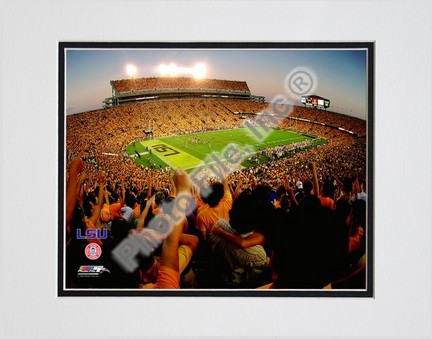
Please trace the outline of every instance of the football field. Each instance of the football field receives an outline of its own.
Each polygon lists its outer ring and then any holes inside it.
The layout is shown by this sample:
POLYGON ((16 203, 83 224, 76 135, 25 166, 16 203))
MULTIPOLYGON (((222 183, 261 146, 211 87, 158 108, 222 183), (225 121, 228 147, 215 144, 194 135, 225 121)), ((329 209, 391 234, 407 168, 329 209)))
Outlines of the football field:
POLYGON ((172 168, 182 168, 186 170, 191 170, 204 164, 204 160, 211 154, 220 152, 224 150, 228 144, 233 143, 237 145, 239 149, 247 148, 253 152, 278 146, 301 142, 313 138, 298 133, 286 130, 265 130, 261 127, 256 127, 255 134, 247 128, 209 131, 137 141, 131 144, 126 148, 129 155, 135 157, 135 161, 144 166, 152 168, 163 168, 168 166, 172 168), (260 134, 262 138, 257 138, 256 133, 260 134))

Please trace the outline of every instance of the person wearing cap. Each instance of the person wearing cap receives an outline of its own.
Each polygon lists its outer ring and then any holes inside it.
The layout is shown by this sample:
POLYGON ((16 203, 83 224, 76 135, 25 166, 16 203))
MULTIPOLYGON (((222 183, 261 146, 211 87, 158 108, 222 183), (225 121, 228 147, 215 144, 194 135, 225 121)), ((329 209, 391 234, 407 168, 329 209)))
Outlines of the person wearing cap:
MULTIPOLYGON (((135 216, 136 212, 134 210, 138 207, 139 210, 139 206, 137 203, 136 197, 134 193, 132 191, 128 190, 127 192, 125 191, 123 203, 120 209, 120 217, 124 216, 125 211, 129 211, 127 213, 127 220, 130 224, 135 218, 135 216), (129 214, 130 210, 128 209, 124 209, 124 207, 129 207, 132 211, 132 215, 129 214)), ((138 214, 139 216, 139 212, 138 210, 138 214)))
POLYGON ((300 203, 302 200, 305 194, 304 192, 303 185, 302 181, 297 181, 296 186, 296 191, 294 195, 297 202, 300 203))
POLYGON ((128 206, 122 206, 120 210, 120 216, 130 224, 132 223, 134 215, 134 212, 132 208, 128 206))
POLYGON ((111 212, 108 204, 103 204, 102 210, 101 211, 100 218, 102 222, 106 223, 110 222, 113 218, 112 219, 112 214, 111 212))

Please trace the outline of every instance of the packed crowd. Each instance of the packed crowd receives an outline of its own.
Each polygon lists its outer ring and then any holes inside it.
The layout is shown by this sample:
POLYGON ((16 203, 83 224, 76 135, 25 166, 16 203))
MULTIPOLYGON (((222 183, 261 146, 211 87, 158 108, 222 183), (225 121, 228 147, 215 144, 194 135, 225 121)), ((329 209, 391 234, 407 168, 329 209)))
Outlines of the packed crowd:
POLYGON ((144 137, 144 130, 151 130, 154 137, 189 133, 206 130, 222 129, 239 127, 243 123, 216 100, 176 100, 172 101, 152 102, 138 104, 132 104, 74 115, 67 117, 67 127, 66 149, 68 154, 75 155, 84 150, 85 168, 90 175, 92 180, 96 179, 97 169, 102 168, 116 177, 118 173, 136 173, 140 168, 129 161, 125 154, 125 149, 128 144, 144 137))
POLYGON ((315 109, 311 109, 303 107, 297 107, 291 116, 291 117, 295 117, 326 124, 332 126, 337 127, 341 127, 347 130, 355 133, 360 136, 365 136, 366 129, 365 126, 365 121, 360 119, 340 114, 335 114, 331 112, 315 109))
POLYGON ((213 79, 197 79, 189 77, 153 77, 147 78, 126 79, 111 81, 112 86, 120 93, 147 90, 178 89, 211 89, 231 91, 239 91, 250 92, 246 82, 242 81, 237 81, 213 79))
POLYGON ((244 100, 244 101, 235 100, 235 101, 231 100, 223 101, 222 104, 228 109, 233 112, 244 113, 256 113, 260 112, 265 109, 268 105, 268 103, 261 103, 249 101, 244 100))
MULTIPOLYGON (((152 129, 156 136, 185 133, 206 129, 239 127, 242 123, 231 111, 252 111, 254 105, 225 100, 181 100, 128 105, 70 116, 67 121, 67 153, 77 156, 67 164, 66 220, 67 228, 67 287, 130 288, 318 288, 365 288, 365 250, 366 153, 366 140, 329 127, 286 118, 280 121, 279 127, 322 137, 329 142, 314 148, 303 146, 286 158, 278 155, 292 150, 284 146, 266 151, 271 158, 269 162, 246 169, 236 169, 218 178, 215 174, 209 181, 196 183, 181 171, 158 171, 140 167, 124 153, 126 145, 141 137, 144 129, 152 129), (128 274, 107 254, 92 264, 102 264, 112 271, 103 279, 90 279, 78 278, 76 273, 80 266, 89 264, 83 249, 90 240, 78 240, 73 236, 78 228, 82 231, 93 228, 110 230, 108 239, 96 239, 105 254, 110 253, 127 236, 135 232, 154 235, 149 227, 152 218, 167 217, 173 212, 163 204, 172 201, 179 192, 186 192, 192 199, 179 227, 162 241, 162 245, 150 257, 140 258, 140 268, 128 274)), ((365 134, 365 126, 335 114, 319 111, 313 117, 315 121, 322 118, 326 124, 349 126, 365 134)), ((290 116, 307 117, 306 109, 295 107, 290 116)))
MULTIPOLYGON (((227 104, 241 112, 244 108, 248 109, 254 105, 262 107, 261 103, 248 103, 245 108, 245 102, 233 100, 173 100, 175 101, 150 102, 143 104, 133 104, 101 110, 84 113, 67 117, 67 131, 66 148, 68 154, 75 155, 84 150, 85 161, 84 166, 91 182, 96 180, 98 170, 102 168, 107 172, 110 180, 118 180, 120 175, 143 180, 149 174, 138 166, 125 153, 126 146, 138 139, 143 138, 143 131, 148 129, 153 131, 155 137, 196 132, 206 130, 233 128, 242 126, 243 121, 226 109, 227 104), (236 101, 239 106, 235 107, 236 101)), ((288 118, 280 120, 278 127, 320 137, 329 141, 329 145, 319 147, 316 151, 326 155, 327 148, 340 147, 342 155, 347 153, 343 150, 345 144, 349 152, 351 142, 355 141, 363 145, 364 150, 365 139, 358 140, 339 130, 288 118)), ((353 157, 360 165, 365 163, 365 151, 353 157)), ((307 108, 295 107, 290 116, 299 116, 307 108)), ((166 173, 151 171, 153 176, 166 181, 166 173)), ((335 119, 340 120, 340 116, 334 113, 335 119)), ((358 132, 364 134, 365 127, 363 123, 363 129, 358 132)), ((310 110, 319 114, 325 114, 316 110, 310 110)), ((329 121, 335 126, 336 121, 329 121)), ((283 161, 289 162, 293 160, 287 159, 283 161)), ((269 119, 269 124, 275 121, 269 119)), ((364 164, 362 169, 364 177, 364 164)))
POLYGON ((360 139, 350 142, 342 138, 342 140, 330 142, 326 144, 311 148, 306 152, 296 152, 290 157, 276 158, 253 168, 244 169, 238 172, 231 174, 232 179, 246 178, 243 184, 250 187, 257 178, 261 183, 265 183, 276 189, 281 182, 287 174, 292 185, 310 176, 310 172, 308 168, 308 162, 313 161, 317 164, 319 180, 322 182, 333 177, 343 178, 346 177, 352 178, 355 172, 361 180, 365 180, 366 176, 366 149, 364 140, 360 139))

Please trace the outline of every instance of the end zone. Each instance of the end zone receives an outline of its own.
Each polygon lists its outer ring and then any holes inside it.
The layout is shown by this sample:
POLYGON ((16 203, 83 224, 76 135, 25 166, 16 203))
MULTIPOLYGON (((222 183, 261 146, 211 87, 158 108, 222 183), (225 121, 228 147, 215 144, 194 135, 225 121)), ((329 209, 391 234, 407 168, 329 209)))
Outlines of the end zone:
POLYGON ((183 169, 196 167, 202 165, 203 161, 169 144, 158 139, 151 139, 153 140, 142 141, 140 142, 144 147, 148 148, 148 152, 156 156, 170 167, 174 169, 177 168, 181 168, 183 169))

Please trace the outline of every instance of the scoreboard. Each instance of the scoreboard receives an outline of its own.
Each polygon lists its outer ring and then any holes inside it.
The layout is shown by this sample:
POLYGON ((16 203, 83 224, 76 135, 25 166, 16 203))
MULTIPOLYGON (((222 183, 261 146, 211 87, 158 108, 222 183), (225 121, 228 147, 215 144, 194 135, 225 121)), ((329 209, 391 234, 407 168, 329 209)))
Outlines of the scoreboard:
POLYGON ((302 104, 306 106, 307 107, 315 107, 321 109, 327 109, 330 105, 330 100, 318 96, 312 95, 310 96, 302 96, 301 99, 302 104))

